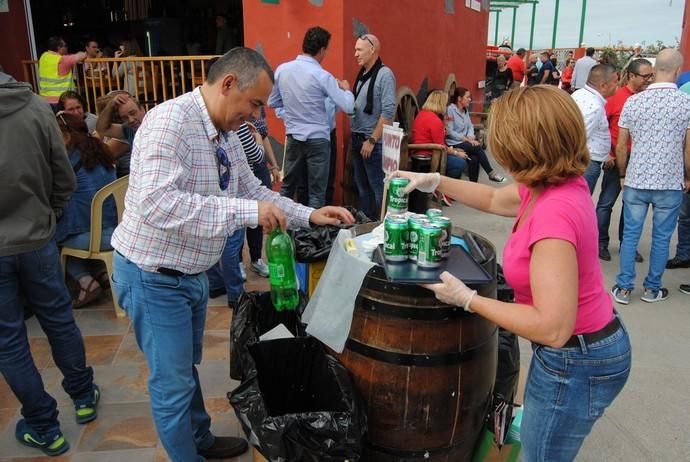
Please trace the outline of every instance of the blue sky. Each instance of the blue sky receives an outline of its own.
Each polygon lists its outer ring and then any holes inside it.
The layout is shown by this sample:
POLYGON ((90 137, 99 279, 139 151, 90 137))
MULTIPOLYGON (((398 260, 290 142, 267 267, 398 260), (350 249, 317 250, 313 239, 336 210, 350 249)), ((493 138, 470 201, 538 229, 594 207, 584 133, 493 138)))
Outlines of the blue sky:
MULTIPOLYGON (((651 44, 659 40, 670 45, 680 38, 685 0, 587 0, 584 36, 585 45, 600 46, 615 45, 620 41, 630 46, 636 42, 651 44)), ((577 46, 580 24, 582 0, 560 0, 556 47, 560 48, 577 46)), ((551 46, 555 0, 539 0, 536 10, 534 41, 534 48, 546 48, 551 46)), ((532 5, 524 4, 517 9, 514 47, 528 47, 529 43, 532 5)), ((499 43, 505 37, 510 38, 512 26, 512 10, 506 9, 500 14, 499 31, 499 43)), ((495 30, 495 13, 490 13, 488 42, 493 45, 495 30)))

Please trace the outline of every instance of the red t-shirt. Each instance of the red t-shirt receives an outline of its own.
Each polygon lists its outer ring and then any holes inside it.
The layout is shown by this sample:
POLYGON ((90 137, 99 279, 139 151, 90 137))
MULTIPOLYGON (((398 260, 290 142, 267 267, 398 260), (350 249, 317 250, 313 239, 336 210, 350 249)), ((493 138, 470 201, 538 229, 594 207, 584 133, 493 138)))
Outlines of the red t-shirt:
POLYGON ((564 83, 570 84, 572 82, 572 78, 574 69, 572 66, 567 66, 562 70, 561 81, 564 83))
MULTIPOLYGON (((506 280, 514 290, 517 303, 533 305, 530 275, 530 261, 534 244, 543 239, 558 239, 571 243, 576 251, 578 271, 578 305, 573 335, 596 332, 608 324, 613 319, 613 304, 610 296, 604 286, 604 280, 598 256, 597 219, 587 184, 582 176, 568 180, 560 185, 547 187, 536 200, 528 217, 523 221, 518 229, 514 228, 504 248, 503 263, 506 280)), ((530 200, 530 190, 521 184, 519 190, 521 205, 515 224, 519 222, 530 200)))
MULTIPOLYGON (((413 121, 411 142, 414 144, 427 144, 431 143, 436 144, 445 145, 445 129, 443 120, 435 113, 429 110, 421 110, 413 121)), ((418 151, 416 154, 421 155, 431 155, 431 152, 418 151)))
MULTIPOLYGON (((611 96, 607 100, 605 106, 606 116, 608 121, 611 140, 611 146, 610 155, 615 157, 615 150, 619 131, 618 122, 624 105, 628 98, 634 94, 626 85, 620 88, 611 96)), ((631 149, 631 141, 629 137, 628 144, 628 153, 631 149)))
POLYGON ((522 82, 525 72, 525 64, 523 60, 517 55, 513 55, 507 62, 507 66, 511 69, 513 77, 514 82, 522 82))

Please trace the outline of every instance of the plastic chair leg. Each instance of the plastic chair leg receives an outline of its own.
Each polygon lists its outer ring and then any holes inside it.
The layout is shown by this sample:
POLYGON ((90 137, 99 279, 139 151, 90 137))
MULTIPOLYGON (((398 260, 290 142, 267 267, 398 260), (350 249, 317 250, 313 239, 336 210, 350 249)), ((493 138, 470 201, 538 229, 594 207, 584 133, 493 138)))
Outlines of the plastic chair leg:
MULTIPOLYGON (((114 307, 117 318, 121 318, 126 317, 126 313, 120 306, 114 289, 111 284, 111 293, 114 307)), ((106 266, 106 270, 109 278, 111 278, 113 273, 112 257, 107 257, 102 259, 106 266)))

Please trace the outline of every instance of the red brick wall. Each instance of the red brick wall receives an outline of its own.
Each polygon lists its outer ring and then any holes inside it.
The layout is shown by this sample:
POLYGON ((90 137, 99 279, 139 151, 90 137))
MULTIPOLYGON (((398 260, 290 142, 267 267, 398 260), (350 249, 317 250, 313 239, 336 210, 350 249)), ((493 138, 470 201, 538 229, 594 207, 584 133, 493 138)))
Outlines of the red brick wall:
POLYGON ((9 0, 9 13, 0 13, 0 30, 3 36, 2 52, 0 54, 0 65, 2 65, 6 73, 12 75, 16 80, 20 81, 24 80, 24 76, 21 61, 26 59, 30 59, 29 37, 26 22, 24 6, 22 0, 9 0))

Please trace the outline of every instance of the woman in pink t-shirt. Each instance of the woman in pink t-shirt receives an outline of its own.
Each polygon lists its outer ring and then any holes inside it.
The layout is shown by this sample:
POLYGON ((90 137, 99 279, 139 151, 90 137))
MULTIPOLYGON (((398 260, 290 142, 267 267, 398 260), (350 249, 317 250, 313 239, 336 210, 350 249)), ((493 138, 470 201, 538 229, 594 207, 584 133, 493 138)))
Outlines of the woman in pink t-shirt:
POLYGON ((513 175, 516 183, 499 189, 485 185, 452 179, 435 174, 396 173, 412 180, 408 188, 429 192, 437 190, 468 206, 497 215, 517 218, 504 249, 503 263, 506 280, 515 290, 516 303, 506 303, 482 296, 448 273, 441 274, 442 283, 426 286, 443 302, 464 307, 531 341, 533 354, 526 386, 521 434, 524 461, 572 461, 593 425, 622 389, 630 373, 631 355, 627 332, 613 309, 612 299, 605 289, 598 257, 596 216, 587 185, 582 176, 589 162, 584 124, 578 108, 567 94, 550 85, 513 89, 493 103, 489 123, 489 148, 498 162, 513 175))

